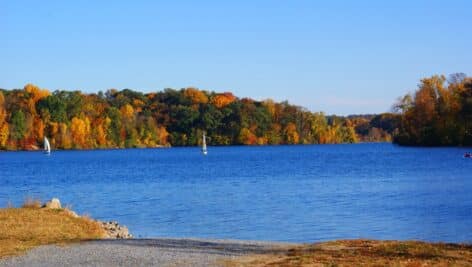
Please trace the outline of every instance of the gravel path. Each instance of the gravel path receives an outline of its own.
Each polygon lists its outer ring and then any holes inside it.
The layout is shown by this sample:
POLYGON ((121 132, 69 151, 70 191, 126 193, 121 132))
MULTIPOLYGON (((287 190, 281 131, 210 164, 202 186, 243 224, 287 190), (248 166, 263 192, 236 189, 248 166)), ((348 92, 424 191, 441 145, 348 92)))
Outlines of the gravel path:
POLYGON ((129 239, 127 240, 107 240, 91 241, 63 246, 42 246, 34 249, 22 256, 13 257, 0 260, 0 266, 35 266, 39 267, 46 266, 167 266, 222 266, 221 261, 243 255, 252 254, 281 253, 294 244, 252 241, 222 240, 184 239, 129 239))

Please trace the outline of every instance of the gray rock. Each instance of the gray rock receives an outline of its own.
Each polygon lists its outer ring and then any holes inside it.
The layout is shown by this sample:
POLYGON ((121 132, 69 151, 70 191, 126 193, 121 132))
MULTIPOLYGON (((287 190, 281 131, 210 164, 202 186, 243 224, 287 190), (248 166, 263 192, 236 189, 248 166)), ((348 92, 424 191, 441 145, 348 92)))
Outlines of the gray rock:
POLYGON ((111 221, 107 222, 99 222, 104 230, 106 231, 106 237, 112 239, 125 239, 132 238, 132 236, 129 232, 128 228, 124 226, 119 225, 116 221, 111 221))
POLYGON ((64 212, 73 217, 76 218, 80 217, 77 213, 67 208, 66 209, 65 207, 64 212))
MULTIPOLYGON (((102 227, 105 230, 106 234, 105 238, 114 239, 128 239, 133 237, 129 232, 128 228, 124 226, 120 225, 115 221, 111 221, 107 222, 97 221, 102 227)), ((59 198, 53 198, 42 206, 43 208, 52 209, 61 209, 62 207, 59 198)), ((80 217, 75 212, 65 207, 64 211, 69 215, 75 218, 80 217)))
POLYGON ((59 209, 63 208, 61 206, 60 200, 57 198, 52 198, 50 201, 46 202, 43 206, 43 208, 54 209, 59 209))

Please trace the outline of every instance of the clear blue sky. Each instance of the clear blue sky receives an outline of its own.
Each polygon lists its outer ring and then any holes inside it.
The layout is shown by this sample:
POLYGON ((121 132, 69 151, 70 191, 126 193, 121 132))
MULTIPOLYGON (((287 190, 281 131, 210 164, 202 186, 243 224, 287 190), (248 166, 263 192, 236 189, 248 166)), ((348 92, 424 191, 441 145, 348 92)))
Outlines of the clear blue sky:
POLYGON ((20 88, 30 82, 47 89, 79 89, 86 92, 95 92, 112 88, 129 88, 147 92, 170 88, 193 86, 203 89, 219 91, 233 91, 236 95, 262 99, 286 100, 314 111, 324 111, 329 114, 372 113, 388 111, 397 97, 415 89, 420 78, 439 73, 448 74, 456 72, 472 73, 472 15, 472 1, 358 1, 271 0, 211 1, 28 1, 0 0, 0 88, 20 88))

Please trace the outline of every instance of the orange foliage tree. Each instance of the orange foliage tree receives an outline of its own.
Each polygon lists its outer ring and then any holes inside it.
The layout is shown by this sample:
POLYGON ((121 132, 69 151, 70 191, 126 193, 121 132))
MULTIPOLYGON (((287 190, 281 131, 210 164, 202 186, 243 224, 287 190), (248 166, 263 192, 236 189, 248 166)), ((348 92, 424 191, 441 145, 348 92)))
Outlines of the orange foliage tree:
POLYGON ((284 130, 285 138, 287 143, 290 144, 298 144, 299 142, 299 135, 297 131, 296 126, 294 123, 288 123, 284 130))
POLYGON ((216 106, 218 108, 222 108, 230 104, 234 101, 236 100, 236 98, 233 94, 229 92, 227 92, 220 94, 216 94, 212 99, 212 104, 216 106))
POLYGON ((242 128, 239 135, 239 141, 241 144, 248 145, 253 145, 257 143, 257 136, 250 131, 250 130, 246 128, 242 128))
POLYGON ((192 104, 204 104, 208 103, 208 98, 204 92, 199 90, 195 88, 188 88, 183 91, 183 96, 191 101, 192 104))

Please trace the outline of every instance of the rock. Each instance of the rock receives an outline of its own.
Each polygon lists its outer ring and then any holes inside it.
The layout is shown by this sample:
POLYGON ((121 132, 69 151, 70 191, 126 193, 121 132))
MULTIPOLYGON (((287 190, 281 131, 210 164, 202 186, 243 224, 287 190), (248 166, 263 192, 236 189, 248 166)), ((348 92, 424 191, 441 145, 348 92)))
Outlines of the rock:
POLYGON ((65 210, 64 208, 64 212, 69 215, 75 218, 81 217, 77 214, 77 213, 71 210, 66 208, 65 210))
MULTIPOLYGON (((97 221, 106 232, 106 238, 115 239, 128 239, 133 237, 129 232, 128 228, 124 226, 120 225, 115 221, 111 221, 107 222, 97 221)), ((59 198, 54 198, 49 201, 45 203, 42 207, 48 209, 62 209, 62 207, 59 198)), ((81 217, 77 213, 73 211, 68 208, 64 208, 63 211, 67 214, 75 218, 81 217)))
POLYGON ((132 238, 132 236, 129 232, 128 228, 124 226, 119 225, 116 221, 111 221, 107 222, 99 222, 102 226, 106 233, 106 237, 112 239, 125 239, 132 238))
POLYGON ((61 206, 60 200, 57 198, 52 198, 50 201, 46 202, 43 206, 43 208, 54 209, 59 209, 63 208, 61 206))

